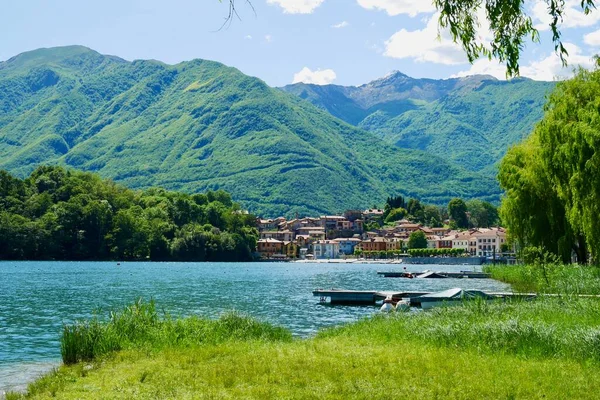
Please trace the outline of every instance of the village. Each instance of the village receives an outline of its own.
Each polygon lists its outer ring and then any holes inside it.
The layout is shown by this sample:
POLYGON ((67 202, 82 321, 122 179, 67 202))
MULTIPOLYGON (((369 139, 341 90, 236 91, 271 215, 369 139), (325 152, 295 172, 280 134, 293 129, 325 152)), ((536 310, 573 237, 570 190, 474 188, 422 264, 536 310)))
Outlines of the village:
POLYGON ((363 211, 359 210, 348 210, 342 215, 297 218, 289 220, 283 217, 272 219, 257 219, 257 226, 259 233, 259 239, 257 243, 257 251, 262 260, 294 260, 344 259, 349 257, 388 258, 410 255, 416 249, 429 249, 432 251, 419 251, 419 255, 443 255, 447 254, 487 258, 495 257, 507 251, 506 232, 503 227, 477 228, 458 230, 447 227, 430 227, 404 219, 397 221, 392 225, 381 226, 377 229, 373 229, 373 221, 381 221, 384 211, 380 209, 368 209, 363 211), (416 232, 422 232, 425 239, 418 247, 410 246, 410 237, 416 232), (365 230, 365 226, 370 226, 371 230, 365 230))

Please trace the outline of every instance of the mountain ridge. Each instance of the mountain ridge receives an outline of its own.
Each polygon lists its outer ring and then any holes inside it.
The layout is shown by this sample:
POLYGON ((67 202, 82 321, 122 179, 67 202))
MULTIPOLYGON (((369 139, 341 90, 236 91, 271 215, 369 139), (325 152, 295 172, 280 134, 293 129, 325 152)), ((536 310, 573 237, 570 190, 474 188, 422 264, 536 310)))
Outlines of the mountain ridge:
POLYGON ((497 163, 511 145, 520 141, 530 133, 535 123, 541 119, 546 95, 554 86, 554 82, 535 81, 525 78, 516 78, 509 81, 503 81, 488 75, 477 75, 444 79, 413 78, 398 71, 394 71, 388 75, 359 86, 321 85, 298 83, 285 86, 280 89, 304 99, 353 125, 371 132, 390 144, 401 148, 421 150, 440 155, 472 171, 483 171, 486 176, 495 177, 497 163), (471 145, 466 150, 465 143, 471 145))
POLYGON ((11 60, 11 69, 0 63, 0 167, 23 177, 40 164, 57 164, 97 173, 133 188, 156 186, 191 192, 224 189, 251 211, 265 215, 339 212, 346 208, 369 207, 396 193, 418 198, 442 205, 454 196, 483 198, 497 202, 500 191, 495 180, 450 164, 441 158, 416 150, 397 149, 382 143, 378 137, 348 124, 311 104, 218 62, 198 59, 170 65, 150 60, 127 61, 79 47, 40 50, 11 60))

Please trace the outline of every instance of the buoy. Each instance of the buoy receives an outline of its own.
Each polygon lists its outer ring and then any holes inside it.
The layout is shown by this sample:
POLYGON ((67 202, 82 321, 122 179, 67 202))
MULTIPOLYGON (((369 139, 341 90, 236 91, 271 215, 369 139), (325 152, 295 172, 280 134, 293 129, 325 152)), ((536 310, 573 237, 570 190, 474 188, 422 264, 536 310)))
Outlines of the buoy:
POLYGON ((396 304, 396 311, 401 312, 406 312, 410 311, 410 303, 406 300, 403 299, 396 304))
POLYGON ((392 303, 392 299, 391 297, 387 297, 384 301, 382 306, 380 309, 381 312, 390 312, 395 311, 395 309, 392 303))

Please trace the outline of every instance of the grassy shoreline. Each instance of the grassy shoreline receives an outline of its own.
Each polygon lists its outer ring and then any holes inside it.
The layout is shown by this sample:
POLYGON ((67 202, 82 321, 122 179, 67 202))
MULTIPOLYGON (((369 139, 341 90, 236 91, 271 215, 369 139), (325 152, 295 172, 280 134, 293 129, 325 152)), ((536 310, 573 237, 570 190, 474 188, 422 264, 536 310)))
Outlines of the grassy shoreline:
MULTIPOLYGON (((340 398, 374 399, 407 396, 418 399, 445 398, 468 399, 491 398, 587 398, 600 389, 600 300, 562 296, 526 301, 471 302, 459 307, 437 309, 427 312, 380 315, 349 324, 323 330, 310 339, 292 339, 289 331, 236 314, 226 314, 218 320, 195 318, 176 319, 157 315, 154 303, 137 303, 103 320, 94 320, 66 327, 63 338, 63 356, 66 364, 31 384, 26 394, 10 393, 6 399, 83 398, 245 398, 336 399, 340 398)), ((558 267, 535 284, 537 289, 554 289, 558 287, 580 291, 593 291, 597 283, 574 284, 593 272, 558 267)), ((536 272, 511 269, 492 271, 496 276, 502 273, 515 281, 536 272)))

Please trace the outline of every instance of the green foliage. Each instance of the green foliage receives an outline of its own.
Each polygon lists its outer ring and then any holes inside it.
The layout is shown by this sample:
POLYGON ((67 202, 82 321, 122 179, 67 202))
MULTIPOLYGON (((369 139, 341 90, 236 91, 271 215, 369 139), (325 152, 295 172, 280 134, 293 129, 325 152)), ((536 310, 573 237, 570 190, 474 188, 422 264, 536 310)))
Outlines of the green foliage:
POLYGON ((411 249, 423 249, 427 248, 427 238, 424 232, 420 230, 419 230, 412 232, 409 237, 408 244, 408 248, 411 249))
POLYGON ((420 151, 400 149, 381 142, 377 136, 346 124, 297 97, 269 87, 263 82, 215 62, 195 60, 170 66, 158 62, 139 60, 131 62, 99 54, 82 46, 29 51, 0 64, 0 167, 23 178, 41 164, 59 164, 97 173, 132 188, 164 187, 168 189, 193 193, 223 189, 253 213, 266 216, 334 213, 348 209, 363 208, 375 201, 381 202, 392 193, 404 193, 441 205, 454 196, 484 198, 497 202, 500 192, 495 180, 420 151))
MULTIPOLYGON (((523 0, 508 2, 500 2, 492 0, 479 1, 465 0, 460 1, 452 0, 435 0, 434 5, 440 11, 439 24, 440 28, 448 28, 455 43, 460 43, 471 63, 480 57, 495 58, 501 63, 506 63, 506 76, 519 76, 519 59, 528 39, 534 42, 539 42, 539 35, 531 16, 528 8, 523 0), (489 43, 481 42, 481 22, 478 17, 483 10, 485 17, 489 23, 488 27, 492 38, 489 43)), ((568 6, 562 0, 546 0, 545 8, 551 31, 555 49, 565 66, 568 53, 561 40, 562 35, 559 29, 568 6)), ((595 10, 595 0, 580 0, 579 5, 585 15, 595 10)))
POLYGON ((541 247, 526 247, 520 250, 520 257, 522 261, 526 264, 531 265, 537 265, 558 264, 559 260, 557 256, 547 251, 541 247))
POLYGON ((457 227, 462 229, 467 228, 469 224, 467 214, 467 206, 463 199, 455 198, 448 203, 448 213, 451 219, 455 222, 457 227))
POLYGON ((154 349, 177 346, 189 347, 195 345, 215 344, 230 340, 250 340, 287 341, 291 340, 291 334, 288 330, 270 325, 233 312, 224 315, 216 321, 194 317, 183 319, 174 319, 167 315, 163 318, 159 317, 154 301, 145 302, 140 299, 132 305, 126 307, 121 311, 111 312, 108 321, 102 321, 96 317, 91 320, 64 326, 61 341, 61 353, 64 364, 72 364, 83 361, 90 361, 119 350, 137 348, 150 348, 154 349))
POLYGON ((391 210, 390 211, 385 218, 385 222, 388 223, 394 222, 403 219, 407 214, 407 210, 403 208, 395 208, 391 210))
POLYGON ((475 199, 466 202, 467 210, 469 214, 469 226, 480 228, 487 228, 500 225, 500 219, 498 209, 491 203, 475 199))
POLYGON ((412 248, 407 251, 413 257, 421 257, 442 256, 446 256, 455 257, 463 255, 466 251, 464 249, 456 248, 412 248))
POLYGON ((138 192, 117 185, 94 174, 74 171, 58 167, 39 167, 27 178, 22 180, 0 170, 0 259, 143 260, 233 261, 250 260, 256 247, 257 235, 254 216, 240 212, 239 206, 232 202, 230 195, 220 190, 203 194, 191 195, 154 188, 138 192))
POLYGON ((544 118, 536 127, 531 137, 520 145, 515 147, 507 154, 500 167, 499 180, 506 193, 500 212, 512 235, 520 242, 521 246, 540 246, 557 255, 565 262, 570 260, 571 252, 575 252, 579 262, 586 263, 590 255, 600 254, 600 223, 598 218, 600 195, 600 166, 598 162, 600 121, 597 104, 600 97, 600 69, 592 71, 579 70, 574 78, 559 84, 549 98, 544 118))

